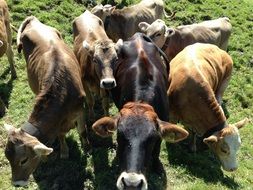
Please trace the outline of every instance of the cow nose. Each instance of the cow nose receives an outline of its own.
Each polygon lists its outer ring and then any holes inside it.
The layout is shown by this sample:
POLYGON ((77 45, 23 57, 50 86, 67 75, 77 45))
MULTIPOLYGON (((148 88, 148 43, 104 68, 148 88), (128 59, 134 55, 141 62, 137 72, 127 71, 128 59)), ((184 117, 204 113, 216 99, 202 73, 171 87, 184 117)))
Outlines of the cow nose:
POLYGON ((104 78, 106 79, 102 79, 100 83, 100 87, 102 88, 109 89, 116 87, 116 82, 114 78, 104 78))
POLYGON ((131 173, 123 172, 120 176, 117 181, 117 188, 120 190, 126 189, 127 190, 147 190, 147 182, 143 174, 131 173))

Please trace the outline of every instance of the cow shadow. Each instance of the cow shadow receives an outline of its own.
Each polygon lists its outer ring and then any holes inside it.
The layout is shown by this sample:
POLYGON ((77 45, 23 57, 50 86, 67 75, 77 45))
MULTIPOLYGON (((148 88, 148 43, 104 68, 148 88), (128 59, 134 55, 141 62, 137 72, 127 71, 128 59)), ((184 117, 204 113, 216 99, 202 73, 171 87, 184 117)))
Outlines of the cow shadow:
POLYGON ((66 139, 69 149, 69 159, 60 159, 59 154, 59 142, 58 140, 53 144, 54 152, 50 154, 45 162, 41 162, 37 169, 33 174, 34 179, 39 187, 39 189, 44 190, 48 189, 53 190, 73 190, 71 189, 80 190, 84 190, 84 183, 85 179, 90 177, 88 172, 84 169, 87 167, 87 154, 82 152, 81 147, 74 139, 74 137, 68 136, 66 139))
POLYGON ((0 110, 0 117, 4 117, 3 116, 5 113, 5 107, 8 108, 9 106, 9 101, 13 87, 13 80, 14 79, 10 78, 7 83, 1 81, 4 81, 8 76, 9 74, 10 76, 10 70, 9 68, 5 70, 0 76, 1 83, 0 84, 0 97, 1 101, 0 110))
POLYGON ((166 143, 166 146, 168 154, 168 160, 171 165, 180 166, 184 167, 187 171, 186 173, 188 173, 195 176, 195 177, 203 179, 205 183, 215 183, 219 182, 226 186, 230 189, 237 189, 240 185, 234 181, 235 180, 228 177, 229 176, 224 175, 221 169, 221 165, 218 160, 213 154, 212 152, 208 150, 203 150, 206 149, 202 147, 202 151, 199 151, 195 153, 191 152, 190 152, 188 147, 186 147, 187 142, 186 140, 179 143, 173 144, 166 143))

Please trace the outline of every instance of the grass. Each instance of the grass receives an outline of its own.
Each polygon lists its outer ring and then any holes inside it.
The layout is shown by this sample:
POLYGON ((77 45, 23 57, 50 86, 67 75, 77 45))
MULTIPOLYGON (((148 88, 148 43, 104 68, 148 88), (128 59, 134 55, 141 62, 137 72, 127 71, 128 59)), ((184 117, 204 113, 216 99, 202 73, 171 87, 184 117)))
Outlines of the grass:
MULTIPOLYGON (((167 20, 166 23, 171 26, 176 26, 182 24, 188 24, 208 19, 212 19, 224 16, 229 17, 233 26, 233 32, 229 43, 228 50, 234 61, 234 69, 232 78, 223 98, 229 123, 233 123, 247 116, 252 119, 253 105, 253 2, 249 0, 180 0, 166 0, 166 10, 178 12, 172 21, 167 20)), ((252 139, 253 129, 252 123, 240 130, 242 141, 242 145, 238 157, 240 166, 236 172, 230 173, 221 170, 219 163, 209 150, 195 154, 189 153, 184 146, 177 144, 170 144, 162 143, 160 158, 163 164, 164 172, 160 174, 148 173, 149 189, 154 190, 174 189, 179 190, 198 190, 207 189, 211 190, 230 189, 238 189, 249 190, 253 189, 253 143, 252 139)), ((119 173, 117 161, 115 159, 115 146, 102 146, 96 145, 92 152, 86 152, 82 151, 79 139, 76 130, 71 130, 67 138, 67 142, 70 148, 70 157, 67 161, 59 159, 57 143, 55 144, 54 153, 48 157, 48 161, 40 164, 29 182, 29 187, 20 189, 62 190, 75 189, 102 190, 115 189, 116 180, 119 173)), ((28 118, 33 106, 34 98, 27 81, 26 64, 22 55, 17 53, 15 44, 16 34, 13 32, 13 43, 18 79, 13 81, 10 79, 9 66, 5 56, 0 59, 0 95, 8 108, 6 115, 0 119, 0 190, 15 189, 10 183, 11 173, 9 164, 4 155, 4 149, 6 141, 6 133, 3 127, 3 123, 9 123, 18 128, 28 118)), ((66 42, 72 47, 72 31, 71 21, 85 10, 87 5, 86 1, 79 1, 67 0, 63 1, 55 0, 43 0, 39 1, 25 0, 8 0, 13 23, 17 28, 27 15, 35 15, 43 22, 56 28, 62 33, 66 42)), ((134 0, 118 0, 114 2, 129 4, 134 3, 134 0)), ((110 114, 116 114, 117 108, 111 107, 110 114)), ((95 142, 100 137, 93 137, 95 142)), ((108 3, 112 1, 102 1, 108 3)))

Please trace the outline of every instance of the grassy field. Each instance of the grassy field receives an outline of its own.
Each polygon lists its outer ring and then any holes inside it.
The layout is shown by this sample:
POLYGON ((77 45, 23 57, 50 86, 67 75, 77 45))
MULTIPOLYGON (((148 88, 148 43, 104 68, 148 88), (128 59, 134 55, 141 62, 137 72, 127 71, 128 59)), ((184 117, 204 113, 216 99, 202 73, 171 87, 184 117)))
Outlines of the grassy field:
MULTIPOLYGON (((229 17, 233 26, 233 31, 228 48, 229 53, 234 61, 234 68, 232 78, 224 96, 224 106, 229 123, 233 123, 245 117, 253 119, 253 0, 166 0, 166 10, 178 12, 172 21, 166 20, 167 25, 176 26, 182 24, 188 24, 209 19, 214 19, 223 16, 229 17)), ((160 158, 164 167, 164 172, 160 174, 148 173, 149 190, 163 190, 167 189, 180 190, 198 190, 207 189, 211 190, 236 189, 253 190, 253 127, 252 122, 240 130, 242 145, 238 155, 239 167, 236 172, 231 173, 221 170, 219 163, 210 151, 191 153, 184 147, 178 144, 170 144, 162 143, 160 158)), ((82 151, 80 142, 76 131, 72 130, 68 135, 67 142, 70 148, 70 157, 67 161, 59 159, 58 152, 58 145, 54 145, 54 152, 48 157, 48 161, 41 163, 30 179, 29 188, 18 188, 31 190, 35 189, 48 190, 79 190, 83 189, 92 190, 115 190, 116 179, 119 174, 117 161, 115 159, 115 143, 111 146, 97 146, 89 153, 82 151)), ((28 118, 33 106, 34 97, 27 83, 26 65, 23 56, 17 53, 15 41, 17 33, 13 33, 13 43, 18 79, 13 81, 10 79, 9 66, 5 56, 0 59, 0 95, 9 110, 0 121, 0 190, 15 189, 10 183, 11 171, 7 160, 4 155, 4 149, 7 135, 3 127, 4 122, 18 127, 28 118)), ((87 2, 94 2, 81 0, 77 1, 71 0, 42 0, 38 1, 30 0, 8 0, 13 23, 17 28, 27 15, 35 15, 43 22, 56 28, 62 33, 66 42, 72 47, 72 20, 86 10, 87 2)), ((116 0, 121 6, 136 2, 133 0, 116 0)), ((112 106, 110 113, 115 114, 117 110, 112 106)), ((94 143, 98 137, 93 137, 94 143)), ((103 4, 111 1, 104 0, 103 4)))

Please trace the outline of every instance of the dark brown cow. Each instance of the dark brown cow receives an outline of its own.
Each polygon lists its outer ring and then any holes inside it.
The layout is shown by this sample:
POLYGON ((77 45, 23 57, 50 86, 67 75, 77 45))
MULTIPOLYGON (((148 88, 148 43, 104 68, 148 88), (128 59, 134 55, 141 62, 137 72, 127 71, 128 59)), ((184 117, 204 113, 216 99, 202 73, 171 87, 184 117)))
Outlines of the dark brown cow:
POLYGON ((5 54, 7 55, 8 61, 10 65, 10 67, 12 79, 14 79, 17 77, 14 65, 14 56, 11 45, 12 41, 11 28, 10 22, 10 18, 7 4, 4 0, 0 0, 0 57, 1 57, 5 54))
POLYGON ((168 101, 166 93, 168 86, 168 77, 166 68, 160 55, 161 51, 143 34, 137 33, 129 41, 125 41, 119 50, 119 59, 114 71, 115 78, 118 86, 111 90, 113 99, 120 112, 116 117, 104 117, 94 123, 93 128, 98 135, 103 136, 110 136, 113 131, 117 130, 117 140, 118 144, 117 153, 122 172, 117 181, 117 185, 118 189, 127 189, 129 188, 147 190, 148 186, 144 173, 147 166, 152 163, 155 168, 159 162, 160 145, 162 139, 171 142, 177 142, 187 137, 188 133, 182 128, 167 122, 168 120, 168 101))
POLYGON ((127 40, 130 37, 136 32, 140 31, 137 25, 141 22, 151 23, 157 19, 162 18, 165 12, 164 9, 164 4, 163 0, 143 0, 137 4, 133 5, 129 7, 125 7, 122 9, 115 9, 115 6, 108 5, 102 6, 104 5, 98 5, 93 8, 91 12, 101 18, 104 23, 106 32, 113 41, 117 41, 119 39, 127 40))
POLYGON ((199 23, 188 25, 179 26, 175 28, 170 28, 165 25, 165 22, 159 19, 154 22, 150 24, 143 22, 138 25, 142 30, 144 32, 155 42, 158 47, 162 48, 168 57, 170 62, 171 58, 172 59, 182 50, 188 45, 198 42, 214 44, 224 50, 227 50, 228 42, 229 38, 231 34, 232 27, 230 21, 227 17, 224 17, 213 20, 210 20, 199 23))
POLYGON ((214 45, 208 44, 195 43, 195 44, 188 46, 182 51, 171 61, 170 66, 171 67, 169 79, 170 85, 168 93, 170 104, 170 115, 171 119, 181 122, 192 131, 202 137, 204 142, 213 150, 220 160, 223 168, 228 171, 233 171, 237 169, 236 154, 240 146, 241 142, 238 129, 242 127, 247 121, 247 119, 244 120, 232 125, 227 123, 221 104, 223 94, 228 84, 231 75, 233 62, 230 56, 224 51, 214 45))
POLYGON ((26 18, 19 28, 17 39, 17 44, 19 53, 23 48, 23 51, 27 65, 28 80, 32 90, 36 95, 36 101, 31 114, 27 122, 21 127, 17 129, 9 125, 5 125, 8 131, 8 140, 5 151, 6 156, 10 163, 12 171, 12 181, 14 185, 22 186, 27 184, 29 176, 37 167, 42 157, 51 153, 53 149, 48 147, 58 136, 60 140, 60 154, 61 158, 68 158, 68 148, 64 138, 66 133, 75 126, 74 123, 76 119, 80 114, 82 110, 85 94, 82 85, 80 68, 73 52, 67 46, 64 42, 59 32, 54 28, 44 25, 34 15, 26 18))
MULTIPOLYGON (((102 103, 105 115, 108 115, 109 106, 108 93, 106 89, 110 89, 116 87, 116 82, 113 73, 112 68, 115 63, 117 59, 117 55, 116 51, 118 45, 113 43, 113 41, 109 39, 104 30, 103 23, 98 17, 92 14, 87 10, 83 14, 76 18, 73 23, 74 43, 74 51, 77 58, 81 67, 82 78, 84 89, 86 93, 89 110, 90 117, 93 118, 94 116, 93 105, 94 107, 94 99, 92 93, 98 94, 102 99, 102 103)), ((118 43, 123 43, 120 39, 118 43)))

